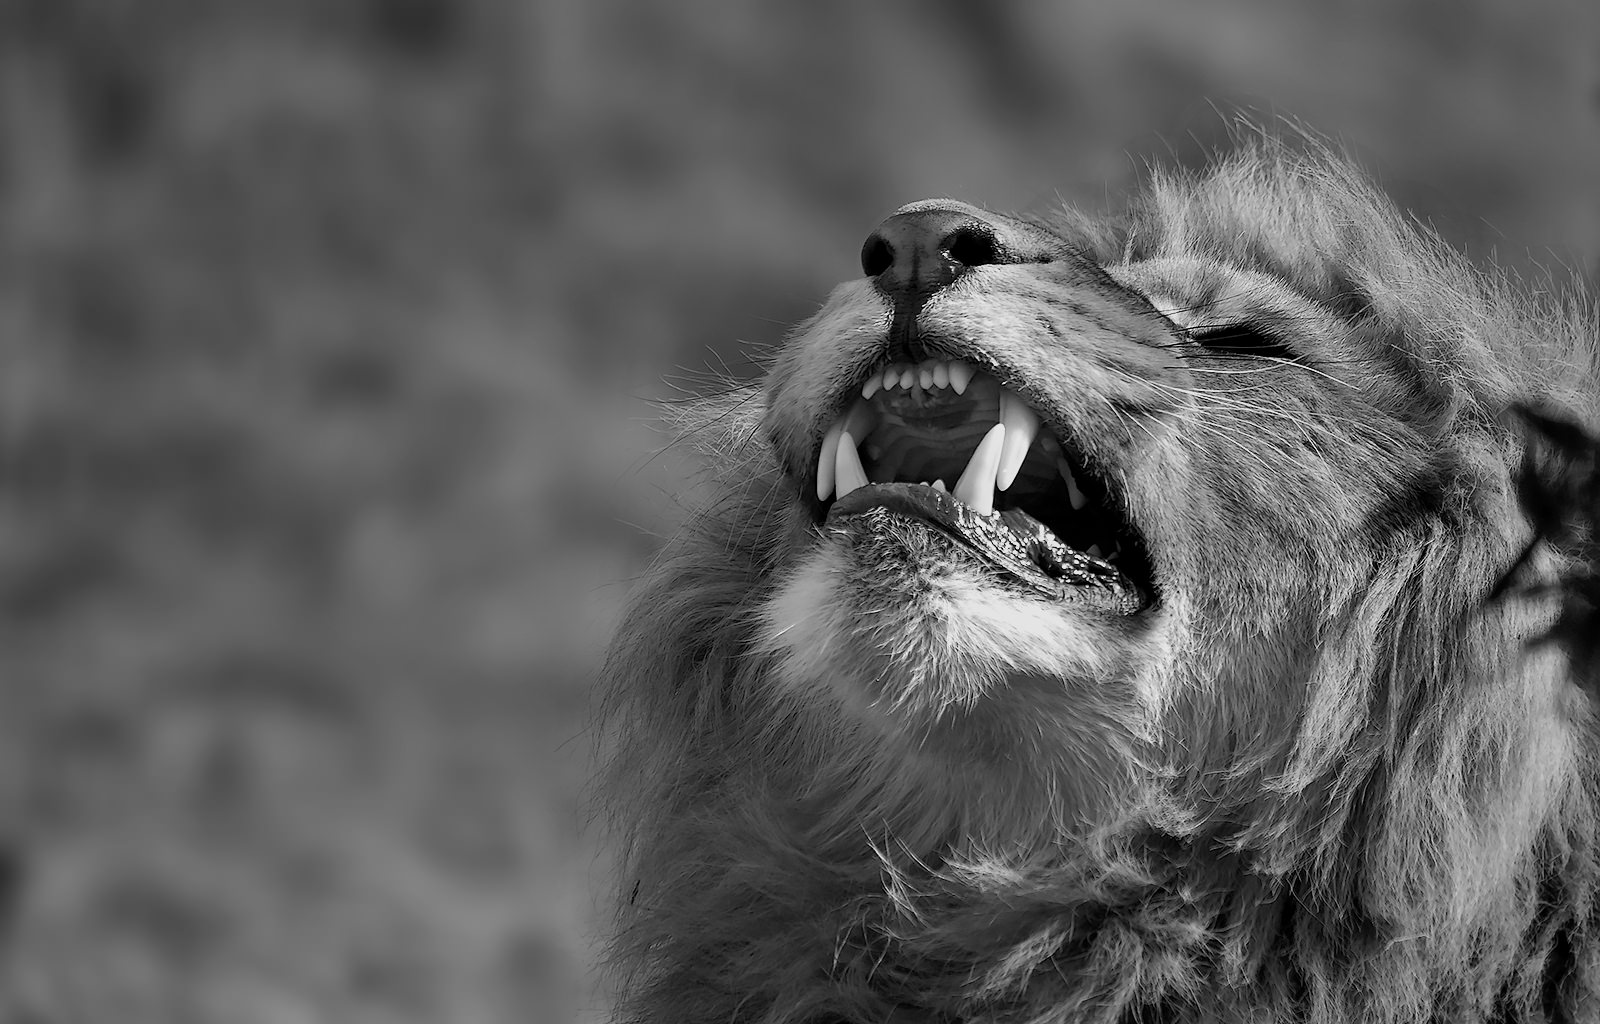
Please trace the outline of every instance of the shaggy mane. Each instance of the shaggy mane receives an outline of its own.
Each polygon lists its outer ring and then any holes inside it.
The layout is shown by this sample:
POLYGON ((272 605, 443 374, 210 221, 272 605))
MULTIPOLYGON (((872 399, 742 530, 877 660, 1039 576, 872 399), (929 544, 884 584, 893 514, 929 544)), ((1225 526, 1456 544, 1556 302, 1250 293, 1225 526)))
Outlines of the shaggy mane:
POLYGON ((633 599, 604 666, 608 816, 622 851, 614 961, 620 1022, 1132 1021, 1570 1021, 1600 1019, 1599 731, 1588 698, 1571 680, 1596 678, 1593 601, 1600 558, 1593 541, 1595 450, 1582 448, 1600 404, 1595 312, 1481 271, 1402 216, 1355 171, 1330 155, 1262 144, 1199 175, 1159 174, 1115 229, 1072 226, 1103 265, 1196 254, 1276 279, 1337 309, 1359 345, 1418 386, 1386 397, 1387 407, 1438 446, 1428 512, 1394 524, 1384 549, 1345 578, 1316 581, 1323 606, 1303 610, 1316 641, 1303 701, 1185 689, 1166 712, 1190 739, 1182 751, 1164 736, 1131 738, 1128 757, 1151 775, 1115 821, 1069 843, 1051 821, 1019 822, 1014 840, 957 841, 938 808, 923 807, 920 778, 850 734, 818 729, 803 707, 773 698, 774 655, 759 642, 759 610, 775 591, 778 555, 809 527, 762 433, 763 397, 754 385, 696 404, 679 424, 715 468, 711 498, 661 552, 633 599), (1568 446, 1547 445, 1524 495, 1547 503, 1528 517, 1501 513, 1526 444, 1511 405, 1565 411, 1568 446), (1556 736, 1532 728, 1548 692, 1517 682, 1567 676, 1557 696, 1574 727, 1556 736), (1543 531, 1507 596, 1490 597, 1532 535, 1530 520, 1543 531), (1566 646, 1529 644, 1561 619, 1566 646), (1260 722, 1254 734, 1236 734, 1241 716, 1260 722))

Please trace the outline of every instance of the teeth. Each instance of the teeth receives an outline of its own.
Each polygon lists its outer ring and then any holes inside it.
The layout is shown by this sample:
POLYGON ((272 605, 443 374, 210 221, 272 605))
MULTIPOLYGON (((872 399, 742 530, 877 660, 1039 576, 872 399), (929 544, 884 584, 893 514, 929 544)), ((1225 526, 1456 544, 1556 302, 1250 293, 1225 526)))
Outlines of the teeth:
POLYGON ((1097 558, 1104 558, 1101 546, 1097 543, 1091 545, 1086 549, 1086 553, 1092 557, 1097 558))
POLYGON ((844 497, 854 490, 867 485, 868 481, 859 457, 854 439, 848 430, 841 430, 838 439, 835 469, 835 474, 839 497, 844 497))
POLYGON ((954 387, 958 394, 963 394, 978 372, 974 367, 962 361, 928 360, 920 364, 895 363, 885 367, 862 384, 861 395, 863 399, 870 399, 879 391, 921 389, 925 391, 939 388, 954 387))
POLYGON ((996 482, 998 489, 1003 491, 1008 489, 1014 481, 1039 430, 1040 422, 1036 414, 1018 397, 1006 389, 1000 395, 1000 421, 1006 429, 996 482))
POLYGON ((977 447, 953 492, 954 496, 980 513, 989 513, 993 511, 994 488, 1005 438, 1006 428, 1004 424, 998 423, 987 432, 977 447))
POLYGON ((817 471, 817 500, 825 501, 833 493, 835 481, 836 455, 843 426, 843 420, 835 422, 826 432, 820 449, 817 471))
MULTIPOLYGON (((851 437, 864 437, 871 431, 875 416, 871 409, 863 402, 855 402, 847 413, 832 425, 825 434, 819 454, 817 469, 817 492, 819 500, 827 500, 834 490, 837 479, 837 468, 842 439, 847 431, 851 437)), ((854 441, 849 444, 851 458, 859 470, 861 464, 854 441)))
POLYGON ((1075 510, 1082 509, 1087 503, 1087 499, 1078 488, 1069 465, 1063 458, 1057 461, 1057 469, 1067 486, 1071 507, 1075 510))
MULTIPOLYGON (((860 400, 824 434, 817 465, 817 495, 824 502, 837 491, 839 498, 870 482, 864 470, 857 444, 876 430, 878 406, 868 403, 880 391, 950 388, 963 395, 980 373, 972 364, 959 360, 927 360, 917 364, 893 363, 863 382, 860 400)), ((952 490, 940 479, 926 485, 950 494, 981 513, 993 512, 995 491, 1008 491, 1017 479, 1031 449, 1036 442, 1056 457, 1057 469, 1065 483, 1073 510, 1083 509, 1088 503, 1053 437, 1043 431, 1039 417, 1018 395, 999 387, 998 422, 984 435, 952 490)), ((875 462, 879 480, 894 480, 903 459, 867 443, 866 452, 875 462)))

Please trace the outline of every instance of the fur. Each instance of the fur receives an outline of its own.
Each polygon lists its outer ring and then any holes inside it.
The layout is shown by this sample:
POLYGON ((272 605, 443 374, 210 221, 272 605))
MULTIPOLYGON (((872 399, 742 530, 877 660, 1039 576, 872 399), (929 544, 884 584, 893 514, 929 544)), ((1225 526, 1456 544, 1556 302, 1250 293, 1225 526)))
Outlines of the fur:
POLYGON ((657 558, 619 628, 604 671, 614 756, 607 791, 624 858, 614 959, 625 1022, 1258 1022, 1572 1021, 1600 1019, 1600 851, 1596 851, 1600 741, 1591 697, 1594 633, 1593 450, 1585 489, 1518 481, 1524 437, 1506 408, 1519 401, 1572 419, 1570 441, 1600 406, 1594 316, 1476 270, 1406 220, 1338 158, 1264 143, 1197 176, 1157 175, 1118 222, 1101 226, 1070 210, 1039 224, 1077 255, 1049 267, 997 268, 925 315, 933 330, 983 338, 1117 483, 1150 546, 1162 591, 1157 607, 1130 620, 1060 608, 1004 590, 920 534, 867 551, 821 534, 801 499, 806 462, 840 392, 881 353, 885 312, 865 281, 844 285, 777 355, 766 381, 698 404, 687 427, 716 470, 713 496, 657 558), (1293 363, 1200 351, 1181 329, 1247 321, 1270 328, 1293 348, 1293 363), (1513 564, 1516 586, 1490 600, 1513 564))

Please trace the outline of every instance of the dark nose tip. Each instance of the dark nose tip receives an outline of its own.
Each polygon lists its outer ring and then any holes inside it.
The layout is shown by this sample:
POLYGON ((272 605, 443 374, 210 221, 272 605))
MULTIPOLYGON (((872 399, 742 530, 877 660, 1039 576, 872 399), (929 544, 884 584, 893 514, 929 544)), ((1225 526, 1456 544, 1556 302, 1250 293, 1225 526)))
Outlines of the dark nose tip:
POLYGON ((921 204, 888 217, 866 240, 861 253, 862 269, 885 295, 893 299, 920 302, 952 283, 970 267, 1013 262, 994 225, 971 209, 955 205, 921 204))

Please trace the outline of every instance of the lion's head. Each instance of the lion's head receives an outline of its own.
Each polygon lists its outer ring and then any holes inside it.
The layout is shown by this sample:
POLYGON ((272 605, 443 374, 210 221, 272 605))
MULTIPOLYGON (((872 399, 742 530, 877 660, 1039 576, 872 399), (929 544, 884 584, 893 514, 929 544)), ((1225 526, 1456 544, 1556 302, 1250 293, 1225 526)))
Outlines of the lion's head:
MULTIPOLYGON (((619 753, 616 791, 632 850, 618 957, 631 967, 623 1016, 641 1021, 1542 1020, 1595 1011, 1595 713, 1554 650, 1527 648, 1553 617, 1547 603, 1485 600, 1530 535, 1514 485, 1521 442, 1503 410, 1526 398, 1592 413, 1597 397, 1592 323, 1517 295, 1419 233, 1339 161, 1264 148, 1226 162, 1202 177, 1159 177, 1119 222, 1003 216, 944 199, 903 207, 867 237, 861 278, 843 284, 778 353, 763 386, 702 405, 697 430, 717 469, 718 494, 663 552, 620 631, 607 665, 619 753)), ((1557 574, 1563 554, 1545 549, 1529 571, 1557 574)))

